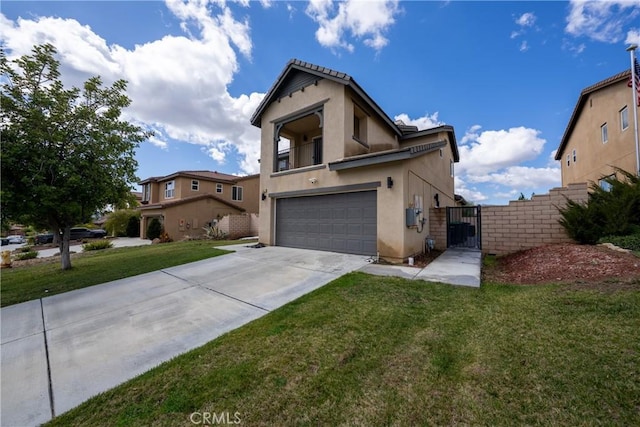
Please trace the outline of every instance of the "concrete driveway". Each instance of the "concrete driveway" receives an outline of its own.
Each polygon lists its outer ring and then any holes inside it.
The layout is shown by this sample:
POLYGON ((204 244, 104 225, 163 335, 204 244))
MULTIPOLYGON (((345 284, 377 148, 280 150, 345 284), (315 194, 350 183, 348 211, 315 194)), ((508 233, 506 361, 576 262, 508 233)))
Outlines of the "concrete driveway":
POLYGON ((32 426, 45 422, 90 398, 144 372, 161 363, 203 344, 319 287, 344 274, 359 269, 368 263, 364 256, 276 247, 252 248, 242 245, 230 247, 235 253, 19 304, 1 309, 1 426, 32 426))

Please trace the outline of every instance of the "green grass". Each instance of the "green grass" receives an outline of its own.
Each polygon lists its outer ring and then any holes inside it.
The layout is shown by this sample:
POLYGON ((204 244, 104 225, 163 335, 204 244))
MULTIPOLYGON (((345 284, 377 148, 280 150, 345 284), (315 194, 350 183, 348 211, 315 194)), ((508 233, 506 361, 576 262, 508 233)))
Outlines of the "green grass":
MULTIPOLYGON (((115 248, 72 255, 72 270, 61 271, 59 257, 52 258, 50 262, 36 265, 2 270, 0 301, 2 307, 123 278, 221 255, 229 252, 213 246, 242 243, 238 241, 217 241, 195 240, 134 247, 115 248)), ((253 242, 241 241, 248 244, 253 242)))
POLYGON ((92 399, 51 421, 50 425, 189 426, 191 413, 200 421, 203 413, 240 421, 245 425, 496 425, 640 425, 640 283, 614 291, 601 292, 575 286, 517 286, 484 284, 480 290, 351 273, 246 325, 92 399))

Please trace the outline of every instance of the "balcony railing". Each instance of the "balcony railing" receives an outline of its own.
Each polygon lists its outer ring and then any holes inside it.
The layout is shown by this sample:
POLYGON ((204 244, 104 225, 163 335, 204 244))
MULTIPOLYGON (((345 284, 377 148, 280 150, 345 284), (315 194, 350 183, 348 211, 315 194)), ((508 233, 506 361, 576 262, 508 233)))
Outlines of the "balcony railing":
POLYGON ((276 171, 283 171, 305 167, 322 163, 322 139, 317 139, 309 143, 299 145, 295 145, 289 148, 279 151, 277 160, 276 171))

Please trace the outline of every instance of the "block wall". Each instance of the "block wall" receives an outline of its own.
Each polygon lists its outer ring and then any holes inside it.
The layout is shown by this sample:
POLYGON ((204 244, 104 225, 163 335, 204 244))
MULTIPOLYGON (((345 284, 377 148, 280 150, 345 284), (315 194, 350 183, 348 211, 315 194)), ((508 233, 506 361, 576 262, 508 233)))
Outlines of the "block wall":
MULTIPOLYGON (((481 224, 482 252, 491 254, 502 255, 537 246, 557 243, 572 242, 562 226, 557 222, 561 217, 557 208, 566 206, 566 198, 579 202, 586 202, 588 198, 588 188, 586 183, 580 184, 571 184, 567 187, 555 188, 545 195, 534 195, 531 200, 519 201, 511 201, 509 205, 497 206, 481 206, 481 224)), ((446 249, 446 209, 431 209, 431 226, 430 233, 436 240, 436 249, 446 249)))
POLYGON ((226 233, 228 239, 232 240, 244 237, 258 236, 258 214, 241 214, 239 215, 229 215, 225 216, 219 221, 217 226, 222 232, 226 233))

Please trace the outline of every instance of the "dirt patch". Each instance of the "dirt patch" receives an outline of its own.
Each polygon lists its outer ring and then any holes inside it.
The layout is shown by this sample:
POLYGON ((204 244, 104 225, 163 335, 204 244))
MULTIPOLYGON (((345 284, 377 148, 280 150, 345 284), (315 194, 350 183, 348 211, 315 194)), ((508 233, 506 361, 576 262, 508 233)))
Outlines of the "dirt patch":
POLYGON ((608 286, 612 284, 629 285, 636 287, 640 286, 640 258, 631 253, 620 252, 606 247, 600 246, 569 244, 558 244, 533 248, 497 258, 493 265, 483 267, 483 280, 492 282, 520 284, 567 283, 599 285, 608 286))

